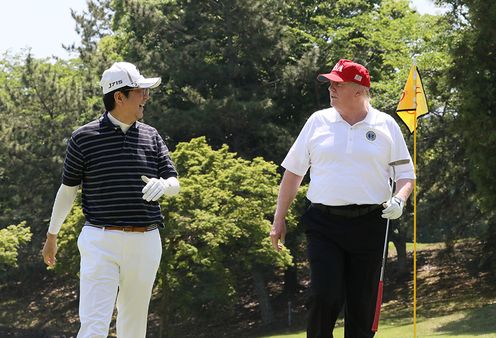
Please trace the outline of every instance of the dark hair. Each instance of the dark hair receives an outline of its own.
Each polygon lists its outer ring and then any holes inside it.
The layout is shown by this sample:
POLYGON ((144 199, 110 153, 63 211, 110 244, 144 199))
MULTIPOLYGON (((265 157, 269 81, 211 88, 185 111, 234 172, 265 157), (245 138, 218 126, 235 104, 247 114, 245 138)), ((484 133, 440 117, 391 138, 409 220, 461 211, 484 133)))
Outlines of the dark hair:
POLYGON ((115 107, 115 102, 114 95, 117 91, 121 91, 127 98, 129 94, 129 89, 133 89, 132 87, 126 86, 117 89, 108 93, 103 96, 103 100, 106 112, 107 111, 112 111, 115 107))

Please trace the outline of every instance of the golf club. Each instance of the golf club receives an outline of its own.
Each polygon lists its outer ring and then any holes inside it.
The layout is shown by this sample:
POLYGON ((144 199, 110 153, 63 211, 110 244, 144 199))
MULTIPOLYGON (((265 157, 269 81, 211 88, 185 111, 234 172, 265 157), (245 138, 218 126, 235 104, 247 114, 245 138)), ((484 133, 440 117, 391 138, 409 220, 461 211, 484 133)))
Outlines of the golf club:
MULTIPOLYGON (((386 228, 384 246, 382 260, 381 270, 376 303, 376 307, 373 325, 371 330, 377 333, 378 327, 382 302, 383 290, 383 281, 385 265, 388 240, 388 236, 390 219, 388 217, 386 224, 386 228)), ((395 161, 389 163, 393 170, 391 189, 389 201, 393 198, 393 193, 395 181, 395 167, 397 166, 406 164, 410 162, 409 158, 395 161)))

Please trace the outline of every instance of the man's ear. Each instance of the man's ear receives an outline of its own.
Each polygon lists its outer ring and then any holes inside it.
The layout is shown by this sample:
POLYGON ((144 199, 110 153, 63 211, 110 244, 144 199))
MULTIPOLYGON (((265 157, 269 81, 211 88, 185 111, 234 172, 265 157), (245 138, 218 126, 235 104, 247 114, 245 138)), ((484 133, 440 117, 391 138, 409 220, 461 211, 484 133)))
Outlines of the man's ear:
POLYGON ((355 91, 355 96, 359 96, 363 95, 364 91, 363 88, 359 87, 358 86, 356 93, 355 91))
POLYGON ((116 105, 122 104, 123 102, 124 94, 120 91, 116 91, 114 94, 114 98, 116 105))

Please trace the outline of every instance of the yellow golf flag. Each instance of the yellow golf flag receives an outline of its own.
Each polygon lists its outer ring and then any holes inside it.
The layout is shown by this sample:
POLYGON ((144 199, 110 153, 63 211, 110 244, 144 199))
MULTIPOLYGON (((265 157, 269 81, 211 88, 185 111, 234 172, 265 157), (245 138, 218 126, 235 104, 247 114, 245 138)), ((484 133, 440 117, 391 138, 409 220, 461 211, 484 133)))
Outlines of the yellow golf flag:
POLYGON ((401 96, 396 112, 407 126, 411 133, 417 128, 417 118, 428 113, 427 99, 426 98, 422 82, 417 67, 412 64, 406 84, 401 96))

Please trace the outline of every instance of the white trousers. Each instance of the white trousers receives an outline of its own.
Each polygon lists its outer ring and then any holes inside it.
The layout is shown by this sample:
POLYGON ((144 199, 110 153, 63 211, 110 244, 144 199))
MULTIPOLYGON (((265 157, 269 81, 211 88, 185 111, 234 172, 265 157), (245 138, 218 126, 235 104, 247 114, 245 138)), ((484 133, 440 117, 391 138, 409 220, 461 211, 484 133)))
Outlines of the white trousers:
POLYGON ((80 272, 80 297, 79 312, 81 325, 77 338, 107 338, 114 307, 117 304, 117 314, 116 329, 118 338, 145 338, 147 325, 148 309, 154 282, 159 265, 162 252, 161 240, 158 229, 142 233, 111 230, 105 230, 85 225, 78 239, 78 247, 81 255, 80 272))

